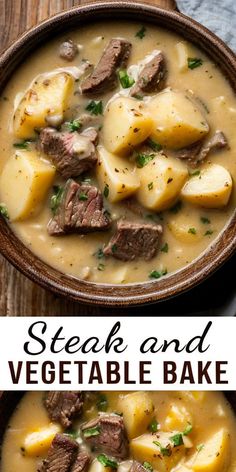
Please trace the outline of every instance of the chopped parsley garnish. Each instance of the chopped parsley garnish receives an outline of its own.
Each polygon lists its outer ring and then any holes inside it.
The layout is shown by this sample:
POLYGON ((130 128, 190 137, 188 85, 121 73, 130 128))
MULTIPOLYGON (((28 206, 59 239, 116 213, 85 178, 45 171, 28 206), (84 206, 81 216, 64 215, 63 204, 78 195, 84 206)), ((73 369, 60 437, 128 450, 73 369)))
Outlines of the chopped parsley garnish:
POLYGON ((100 427, 96 426, 96 427, 85 429, 83 432, 84 437, 87 438, 94 436, 96 436, 100 434, 100 427))
POLYGON ((142 28, 137 32, 135 36, 141 39, 143 39, 145 37, 146 31, 146 27, 142 26, 142 28))
POLYGON ((188 231, 189 235, 190 234, 196 235, 197 231, 196 232, 196 228, 192 227, 190 227, 188 231))
POLYGON ((204 236, 208 236, 213 234, 214 231, 212 230, 207 230, 204 235, 204 236))
POLYGON ((192 177, 200 175, 201 171, 199 170, 195 170, 197 171, 191 172, 189 170, 189 176, 192 177))
POLYGON ((135 80, 126 73, 128 72, 124 70, 120 70, 118 73, 119 78, 122 88, 126 89, 131 87, 135 82, 135 80))
POLYGON ((109 195, 109 188, 108 184, 105 184, 105 186, 103 192, 104 197, 107 198, 109 195))
POLYGON ((14 147, 20 149, 28 150, 28 146, 30 145, 31 141, 27 140, 23 140, 25 141, 18 142, 13 144, 14 147))
POLYGON ((169 438, 173 443, 175 447, 180 446, 184 444, 183 440, 183 436, 185 436, 189 434, 192 430, 192 426, 189 422, 188 424, 183 432, 177 433, 169 438))
POLYGON ((117 250, 118 249, 116 244, 113 244, 111 250, 112 248, 112 253, 115 253, 117 250))
POLYGON ((61 202, 63 195, 64 191, 64 187, 60 186, 55 186, 53 187, 54 193, 51 198, 50 209, 51 207, 51 209, 54 216, 61 202))
POLYGON ((169 211, 172 213, 176 214, 181 210, 182 206, 182 202, 180 201, 178 201, 169 211))
POLYGON ((183 432, 184 437, 185 436, 191 433, 193 428, 191 424, 189 422, 188 424, 183 432))
POLYGON ((143 461, 143 467, 149 471, 152 472, 153 471, 153 467, 152 466, 149 462, 145 461, 144 463, 143 461))
POLYGON ((91 114, 96 115, 103 114, 103 102, 101 101, 97 101, 91 100, 93 101, 90 101, 86 108, 86 110, 90 112, 91 114))
POLYGON ((175 447, 183 445, 183 433, 177 433, 169 438, 173 443, 175 447))
POLYGON ((156 419, 157 418, 153 418, 151 422, 148 427, 148 430, 152 433, 156 433, 158 430, 158 423, 156 419))
POLYGON ((150 182, 148 185, 148 190, 152 190, 153 188, 153 182, 150 182))
POLYGON ((155 155, 153 154, 148 154, 142 153, 144 154, 139 153, 141 154, 138 154, 136 159, 137 165, 140 168, 142 168, 147 165, 150 161, 154 159, 155 155))
POLYGON ((104 256, 105 258, 105 256, 103 251, 100 247, 94 255, 99 259, 102 259, 104 256))
POLYGON ((105 467, 109 467, 113 469, 117 469, 118 465, 118 463, 116 461, 112 460, 107 456, 104 454, 100 454, 97 456, 97 460, 105 467))
POLYGON ((194 69, 200 66, 202 66, 203 62, 204 61, 200 58, 193 58, 189 57, 188 60, 188 68, 193 70, 194 69))
POLYGON ((104 271, 105 269, 105 265, 101 263, 100 263, 97 268, 99 271, 104 271))
MULTIPOLYGON (((105 411, 103 412, 107 411, 108 406, 108 402, 107 398, 105 394, 99 394, 99 396, 98 400, 96 404, 98 411, 105 411)), ((99 264, 99 265, 103 265, 105 267, 103 264, 99 264)), ((103 268, 102 270, 104 270, 103 268)))
POLYGON ((199 453, 204 447, 204 444, 202 443, 198 445, 197 444, 196 448, 199 453))
POLYGON ((151 149, 154 151, 158 151, 157 152, 161 150, 162 150, 162 146, 157 142, 149 138, 147 141, 148 146, 152 148, 151 149))
POLYGON ((149 278, 159 279, 160 278, 163 276, 165 276, 167 273, 167 269, 163 269, 165 270, 159 270, 161 271, 154 270, 149 274, 149 278))
POLYGON ((2 204, 0 204, 0 211, 1 217, 2 215, 5 219, 9 219, 9 215, 6 205, 2 204))
POLYGON ((210 220, 206 217, 202 217, 200 218, 202 223, 205 224, 210 224, 210 220))
POLYGON ((66 122, 66 125, 70 132, 74 132, 79 130, 82 126, 81 122, 78 120, 71 120, 70 122, 66 122))
POLYGON ((170 456, 172 452, 170 447, 163 447, 160 442, 157 441, 153 441, 154 444, 160 448, 160 451, 163 456, 170 456))
POLYGON ((79 196, 79 200, 84 201, 86 201, 88 199, 88 195, 87 195, 84 193, 80 193, 79 196))
POLYGON ((74 439, 77 439, 80 435, 78 430, 70 429, 71 430, 66 430, 64 434, 65 434, 70 437, 74 439))
POLYGON ((168 243, 165 243, 161 249, 161 252, 168 253, 169 249, 169 247, 168 243))

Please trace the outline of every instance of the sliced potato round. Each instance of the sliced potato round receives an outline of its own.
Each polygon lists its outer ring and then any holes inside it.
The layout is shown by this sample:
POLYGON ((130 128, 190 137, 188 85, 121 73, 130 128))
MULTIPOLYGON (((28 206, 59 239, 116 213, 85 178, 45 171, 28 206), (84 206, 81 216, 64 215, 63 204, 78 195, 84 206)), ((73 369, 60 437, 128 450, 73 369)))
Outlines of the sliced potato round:
POLYGON ((26 219, 32 215, 45 197, 47 192, 52 184, 56 170, 49 162, 42 160, 36 152, 32 151, 17 151, 6 163, 0 178, 0 199, 6 206, 11 220, 13 221, 26 219))
POLYGON ((187 167, 180 161, 174 158, 168 157, 161 154, 158 154, 142 168, 138 170, 141 185, 137 193, 137 199, 143 206, 151 210, 162 211, 171 207, 180 193, 181 189, 187 178, 188 174, 187 167))
POLYGON ((192 102, 190 98, 179 92, 168 89, 153 97, 148 106, 150 113, 154 121, 154 128, 151 137, 162 145, 172 149, 178 149, 186 147, 203 138, 209 131, 209 127, 204 117, 198 107, 192 102))
POLYGON ((102 146, 98 146, 97 150, 98 154, 98 162, 96 170, 96 173, 100 187, 104 195, 110 202, 114 203, 126 198, 136 192, 140 185, 140 179, 135 166, 125 159, 117 156, 109 152, 102 146))
POLYGON ((144 102, 126 97, 118 97, 109 103, 104 114, 103 133, 103 141, 105 148, 109 151, 117 154, 126 155, 132 152, 133 148, 146 140, 150 134, 153 126, 153 121, 145 106, 144 102))
POLYGON ((186 183, 181 192, 183 199, 197 205, 207 208, 220 208, 227 205, 230 197, 233 185, 231 175, 223 166, 216 164, 212 164, 202 170, 200 174, 189 179, 186 183))

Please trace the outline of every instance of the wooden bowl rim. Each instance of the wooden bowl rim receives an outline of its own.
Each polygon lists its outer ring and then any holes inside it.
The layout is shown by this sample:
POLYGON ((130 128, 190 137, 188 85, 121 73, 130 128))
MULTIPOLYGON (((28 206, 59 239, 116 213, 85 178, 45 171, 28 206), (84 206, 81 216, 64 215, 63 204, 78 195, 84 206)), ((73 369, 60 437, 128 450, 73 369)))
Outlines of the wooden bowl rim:
MULTIPOLYGON (((100 284, 77 279, 71 276, 64 274, 48 265, 36 256, 22 243, 4 220, 0 218, 0 252, 11 263, 26 276, 46 289, 75 301, 90 305, 113 307, 135 306, 164 300, 177 295, 192 288, 207 278, 225 262, 236 251, 236 210, 216 240, 200 256, 187 266, 157 281, 121 285, 107 284, 100 284)), ((125 0, 90 3, 82 6, 77 6, 57 14, 43 21, 27 31, 13 42, 0 57, 0 81, 2 90, 15 69, 25 58, 29 49, 30 53, 39 46, 38 39, 42 41, 45 35, 49 36, 53 27, 55 35, 59 32, 62 23, 66 22, 66 29, 72 28, 72 24, 77 18, 81 23, 90 22, 96 15, 96 21, 116 14, 116 17, 131 18, 136 22, 138 18, 146 23, 153 22, 167 29, 176 31, 184 37, 189 37, 193 43, 200 41, 199 47, 218 63, 223 73, 231 83, 232 88, 236 91, 236 57, 229 47, 213 33, 206 28, 187 16, 175 11, 167 10, 139 1, 135 1, 131 4, 125 0)))

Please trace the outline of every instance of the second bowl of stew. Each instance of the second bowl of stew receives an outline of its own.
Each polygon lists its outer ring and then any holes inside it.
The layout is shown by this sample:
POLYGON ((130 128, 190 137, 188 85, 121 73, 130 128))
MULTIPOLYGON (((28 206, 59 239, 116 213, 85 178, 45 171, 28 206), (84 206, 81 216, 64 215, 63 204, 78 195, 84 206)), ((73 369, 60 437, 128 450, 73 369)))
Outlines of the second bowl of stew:
MULTIPOLYGON (((4 425, 4 432, 2 440, 1 472, 79 472, 157 472, 234 472, 236 455, 234 444, 236 429, 235 414, 223 393, 219 392, 188 391, 156 392, 141 391, 127 392, 26 392, 4 425)), ((12 405, 12 397, 17 394, 7 392, 3 395, 12 405)))
POLYGON ((25 34, 1 58, 6 71, 2 76, 0 127, 1 173, 0 178, 1 250, 20 270, 44 286, 79 301, 117 305, 150 302, 174 295, 201 281, 221 264, 235 250, 235 186, 236 170, 235 149, 236 99, 234 91, 235 77, 235 57, 220 40, 195 22, 179 14, 140 4, 113 4, 85 6, 60 14, 25 34), (26 46, 34 49, 26 59, 26 46), (35 50, 36 44, 45 43, 35 50))

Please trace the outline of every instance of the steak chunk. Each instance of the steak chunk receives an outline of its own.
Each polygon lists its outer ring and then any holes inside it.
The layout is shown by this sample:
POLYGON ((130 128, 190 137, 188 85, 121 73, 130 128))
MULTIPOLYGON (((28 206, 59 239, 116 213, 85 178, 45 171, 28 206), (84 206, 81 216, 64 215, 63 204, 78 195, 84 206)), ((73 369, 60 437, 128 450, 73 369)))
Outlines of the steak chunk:
POLYGON ((61 44, 59 50, 59 56, 64 59, 68 61, 73 61, 78 53, 78 47, 73 41, 69 39, 61 44))
POLYGON ((89 467, 90 461, 90 456, 85 452, 80 452, 77 456, 77 457, 71 469, 70 468, 70 472, 87 472, 89 467))
POLYGON ((197 159, 202 146, 202 141, 198 141, 197 143, 193 143, 193 144, 185 148, 183 148, 175 152, 175 157, 182 159, 191 161, 195 161, 197 159))
POLYGON ((82 93, 87 94, 96 94, 108 91, 116 87, 117 80, 117 76, 116 72, 118 68, 123 68, 125 67, 129 57, 132 45, 124 39, 113 38, 109 43, 104 51, 102 56, 99 62, 92 73, 81 85, 81 89, 82 93))
POLYGON ((133 461, 132 464, 131 469, 130 467, 130 472, 146 472, 147 470, 142 464, 137 461, 133 461))
POLYGON ((124 425, 123 418, 117 415, 102 415, 97 418, 86 423, 82 428, 82 432, 85 439, 95 450, 99 450, 104 453, 109 455, 123 459, 127 458, 128 450, 128 441, 125 430, 124 425), (98 432, 98 435, 89 435, 89 430, 94 429, 95 427, 98 432))
POLYGON ((67 436, 62 434, 56 434, 49 449, 47 457, 43 462, 39 472, 69 472, 71 469, 71 465, 74 463, 78 449, 78 443, 67 436))
POLYGON ((228 142, 223 132, 218 130, 209 141, 204 144, 203 145, 198 156, 197 160, 198 162, 202 161, 207 157, 209 153, 213 152, 216 150, 228 147, 228 142))
MULTIPOLYGON (((91 140, 91 135, 85 133, 85 131, 80 134, 76 132, 59 132, 53 128, 47 127, 40 132, 40 142, 39 146, 42 151, 49 156, 60 174, 65 178, 79 175, 86 171, 90 170, 97 162, 97 156, 94 141, 94 134, 91 140)), ((94 129, 94 133, 97 135, 96 131, 94 129)))
POLYGON ((106 256, 112 256, 117 259, 124 261, 131 261, 137 258, 143 258, 146 260, 152 259, 157 253, 163 229, 160 225, 144 223, 137 223, 120 220, 117 224, 117 229, 110 241, 103 251, 106 256))
POLYGON ((163 54, 159 51, 155 51, 151 56, 151 58, 144 66, 141 70, 137 80, 135 84, 131 90, 131 96, 139 96, 141 97, 147 93, 157 92, 161 90, 164 86, 166 74, 166 62, 163 54))
POLYGON ((52 421, 59 422, 64 428, 68 428, 72 425, 72 421, 75 417, 79 416, 82 411, 83 405, 83 393, 79 391, 75 392, 69 391, 54 391, 52 392, 48 392, 46 397, 44 401, 45 406, 48 412, 49 416, 52 421))
POLYGON ((82 234, 90 232, 107 230, 109 228, 111 221, 103 206, 103 200, 101 192, 94 186, 83 184, 79 184, 71 179, 69 179, 66 184, 62 193, 61 199, 58 206, 54 217, 48 222, 48 233, 51 235, 60 235, 68 233, 80 233, 82 234))
POLYGON ((212 138, 206 142, 199 141, 186 148, 180 150, 175 153, 175 157, 188 160, 190 166, 195 167, 200 163, 205 160, 208 155, 212 152, 225 148, 229 148, 228 142, 223 132, 219 131, 216 131, 212 138))

